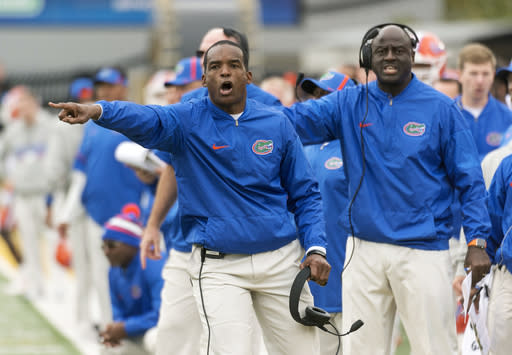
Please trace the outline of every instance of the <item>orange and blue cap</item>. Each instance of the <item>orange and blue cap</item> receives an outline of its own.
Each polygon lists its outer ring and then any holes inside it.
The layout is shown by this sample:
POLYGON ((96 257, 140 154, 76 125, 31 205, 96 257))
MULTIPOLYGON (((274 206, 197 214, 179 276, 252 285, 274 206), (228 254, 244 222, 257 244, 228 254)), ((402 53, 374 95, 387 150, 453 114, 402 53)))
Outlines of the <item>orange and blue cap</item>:
POLYGON ((306 78, 301 82, 301 86, 304 91, 308 93, 312 94, 316 86, 326 91, 331 92, 342 90, 345 87, 355 86, 354 82, 347 76, 343 74, 333 71, 329 71, 321 76, 319 80, 311 78, 306 78))
POLYGON ((167 87, 172 86, 181 86, 186 85, 193 82, 201 80, 202 76, 202 69, 201 62, 200 58, 194 57, 185 58, 179 61, 175 68, 176 76, 173 80, 168 81, 163 84, 167 87))
POLYGON ((71 83, 70 88, 70 96, 72 100, 80 101, 81 100, 92 100, 93 96, 94 88, 94 84, 92 79, 85 77, 81 77, 76 79, 71 83))

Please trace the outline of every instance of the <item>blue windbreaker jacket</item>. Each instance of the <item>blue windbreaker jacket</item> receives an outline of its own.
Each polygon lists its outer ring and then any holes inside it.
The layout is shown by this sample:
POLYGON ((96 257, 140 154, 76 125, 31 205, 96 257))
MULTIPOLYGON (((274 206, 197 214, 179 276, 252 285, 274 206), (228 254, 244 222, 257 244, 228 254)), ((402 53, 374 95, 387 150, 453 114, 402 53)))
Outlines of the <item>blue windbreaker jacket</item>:
MULTIPOLYGON (((463 225, 468 242, 477 237, 487 239, 490 232, 490 221, 486 206, 486 193, 476 147, 470 131, 455 103, 413 76, 411 82, 399 95, 392 97, 378 87, 377 82, 368 84, 368 102, 365 86, 350 88, 313 100, 283 109, 294 124, 304 144, 313 144, 338 138, 341 142, 345 172, 349 185, 349 197, 353 196, 361 178, 363 165, 361 142, 361 130, 363 131, 365 172, 361 187, 352 208, 352 220, 355 235, 361 239, 427 250, 440 250, 448 248, 448 240, 452 233, 452 215, 450 207, 454 198, 454 188, 459 189, 463 216, 463 225), (368 115, 364 120, 367 103, 368 115)), ((347 211, 341 217, 341 221, 350 233, 347 211)))
POLYGON ((214 105, 207 97, 187 103, 165 106, 142 106, 126 102, 99 102, 103 109, 103 116, 95 123, 120 132, 143 146, 171 152, 178 184, 182 230, 187 242, 199 244, 221 252, 251 254, 278 249, 299 237, 305 250, 313 246, 326 247, 325 230, 320 193, 311 168, 305 157, 301 143, 291 124, 281 112, 251 99, 246 100, 245 111, 236 122, 231 116, 214 105), (287 207, 295 214, 297 228, 290 220, 287 207))
POLYGON ((512 111, 505 105, 497 100, 493 96, 489 95, 487 104, 477 119, 468 111, 463 108, 460 96, 454 99, 466 120, 469 126, 478 149, 480 160, 484 158, 487 153, 499 147, 505 132, 512 123, 512 111))
POLYGON ((512 273, 512 236, 510 235, 512 232, 512 156, 508 156, 503 160, 495 173, 489 189, 489 213, 491 217, 492 225, 492 234, 488 241, 487 250, 494 264, 503 264, 507 267, 508 271, 512 273))
POLYGON ((109 272, 109 284, 114 322, 125 322, 125 331, 130 336, 136 336, 145 333, 147 330, 156 326, 158 321, 161 301, 161 291, 164 283, 161 274, 168 255, 162 251, 162 258, 158 260, 154 260, 148 259, 145 270, 141 266, 140 255, 137 254, 126 269, 119 267, 110 267, 109 272))
POLYGON ((338 221, 339 217, 348 203, 348 184, 344 174, 339 141, 332 141, 323 144, 315 145, 311 145, 304 147, 305 153, 315 173, 318 180, 324 208, 324 212, 326 227, 326 234, 329 251, 327 255, 327 260, 331 266, 328 284, 323 287, 312 281, 308 282, 314 298, 315 306, 319 307, 329 312, 342 312, 342 290, 341 273, 345 259, 345 249, 347 238, 347 234, 343 227, 338 221))

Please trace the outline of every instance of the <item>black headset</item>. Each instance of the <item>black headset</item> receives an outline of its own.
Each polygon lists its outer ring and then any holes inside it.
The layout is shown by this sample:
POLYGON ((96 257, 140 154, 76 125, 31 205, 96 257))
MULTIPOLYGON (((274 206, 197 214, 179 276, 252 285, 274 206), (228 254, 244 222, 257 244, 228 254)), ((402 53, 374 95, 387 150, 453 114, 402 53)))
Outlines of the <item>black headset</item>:
MULTIPOLYGON (((289 309, 292 316, 295 321, 306 326, 316 326, 325 331, 331 334, 338 335, 330 332, 325 328, 325 324, 330 324, 337 330, 330 322, 331 315, 326 311, 318 307, 312 306, 307 306, 305 310, 305 316, 301 317, 299 313, 299 305, 300 295, 304 285, 311 275, 311 271, 309 266, 307 266, 298 273, 292 285, 290 293, 289 304, 289 309)), ((361 327, 364 323, 360 320, 353 323, 349 331, 343 334, 339 334, 338 336, 343 336, 355 331, 361 327)))
POLYGON ((316 326, 324 330, 324 325, 330 321, 331 315, 326 311, 320 308, 311 306, 307 306, 305 312, 305 317, 301 318, 299 311, 299 305, 300 295, 306 281, 310 278, 311 272, 310 267, 304 267, 297 275, 294 281, 290 292, 289 305, 290 312, 294 320, 299 323, 308 326, 316 326))
POLYGON ((372 49, 371 47, 372 41, 379 33, 381 29, 387 26, 396 26, 400 28, 407 34, 411 41, 412 48, 414 51, 419 41, 419 39, 417 35, 413 29, 406 25, 395 23, 386 23, 374 26, 367 31, 363 37, 359 52, 359 61, 360 67, 365 69, 367 72, 371 69, 372 53, 372 49))

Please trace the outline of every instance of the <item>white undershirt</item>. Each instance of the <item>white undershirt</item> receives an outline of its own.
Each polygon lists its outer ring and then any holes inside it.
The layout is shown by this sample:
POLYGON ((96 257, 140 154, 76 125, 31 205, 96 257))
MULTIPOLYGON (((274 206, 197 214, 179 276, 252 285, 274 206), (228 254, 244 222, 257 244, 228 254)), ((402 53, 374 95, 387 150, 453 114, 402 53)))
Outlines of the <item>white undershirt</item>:
POLYGON ((479 119, 478 118, 483 110, 483 108, 476 108, 464 106, 464 109, 472 114, 475 119, 479 119))

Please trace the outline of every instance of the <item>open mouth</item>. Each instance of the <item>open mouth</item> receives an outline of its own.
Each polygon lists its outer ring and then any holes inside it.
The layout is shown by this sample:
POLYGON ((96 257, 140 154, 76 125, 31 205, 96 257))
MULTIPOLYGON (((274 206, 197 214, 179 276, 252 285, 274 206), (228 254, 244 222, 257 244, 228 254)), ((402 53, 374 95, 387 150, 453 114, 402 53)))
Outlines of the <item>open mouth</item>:
POLYGON ((228 81, 221 83, 220 91, 221 95, 227 95, 231 94, 232 90, 233 90, 233 86, 232 82, 228 81))
POLYGON ((383 72, 386 74, 395 74, 399 71, 398 70, 395 65, 385 65, 383 68, 383 72))

